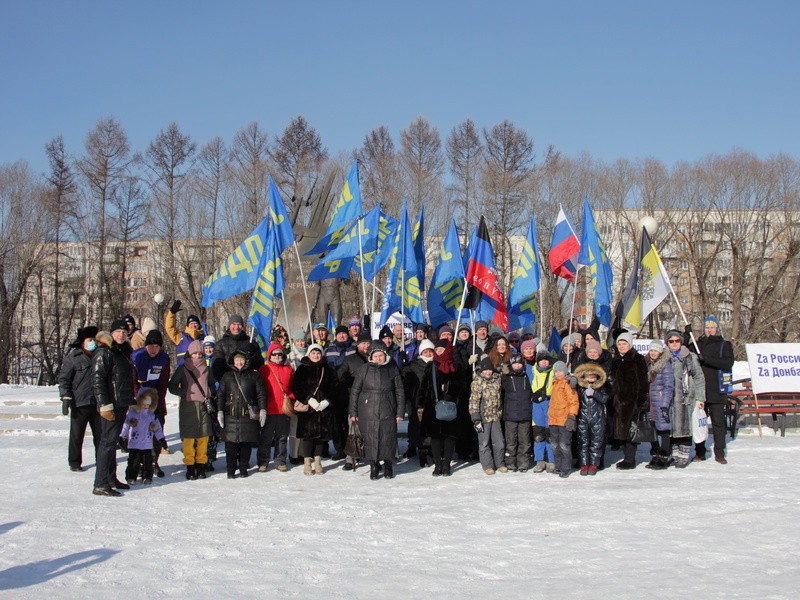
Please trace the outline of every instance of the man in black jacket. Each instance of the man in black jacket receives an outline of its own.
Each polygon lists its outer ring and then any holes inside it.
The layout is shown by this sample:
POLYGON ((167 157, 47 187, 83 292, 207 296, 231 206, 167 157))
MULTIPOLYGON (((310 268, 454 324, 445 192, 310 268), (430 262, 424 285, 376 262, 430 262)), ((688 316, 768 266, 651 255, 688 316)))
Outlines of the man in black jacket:
POLYGON ((117 489, 129 489, 129 485, 119 481, 116 476, 116 447, 129 407, 135 404, 133 369, 131 357, 131 347, 128 342, 126 321, 119 319, 112 323, 110 340, 98 333, 99 346, 93 356, 93 391, 103 421, 100 444, 97 453, 96 473, 93 494, 105 496, 119 496, 117 489))
MULTIPOLYGON (((697 340, 697 348, 688 339, 686 346, 698 355, 705 379, 706 397, 706 409, 712 421, 715 460, 721 464, 728 464, 725 456, 726 440, 726 426, 724 410, 727 397, 720 389, 722 372, 731 371, 734 363, 734 355, 732 345, 719 334, 719 324, 716 318, 709 315, 704 321, 704 335, 697 340)), ((706 443, 702 442, 695 445, 695 461, 702 461, 706 459, 706 443)), ((691 331, 691 326, 686 326, 687 339, 691 331)))
POLYGON ((78 328, 76 339, 63 361, 59 375, 59 390, 62 403, 62 415, 70 414, 70 427, 68 461, 71 471, 78 472, 82 471, 82 450, 87 424, 91 429, 96 456, 101 436, 101 420, 94 397, 93 384, 92 358, 96 345, 97 327, 78 328))
POLYGON ((223 375, 229 370, 228 359, 235 350, 242 350, 248 358, 250 366, 256 371, 264 364, 260 349, 257 344, 251 342, 244 330, 244 319, 239 315, 232 315, 229 319, 228 328, 221 339, 216 343, 212 357, 212 373, 216 381, 221 381, 223 375))
MULTIPOLYGON (((363 365, 367 363, 367 353, 372 341, 369 333, 362 331, 357 338, 356 352, 346 356, 337 371, 337 375, 339 382, 338 393, 339 391, 339 404, 343 406, 346 414, 349 403, 349 399, 350 391, 358 371, 363 365)), ((347 456, 343 470, 354 470, 356 458, 347 456)))

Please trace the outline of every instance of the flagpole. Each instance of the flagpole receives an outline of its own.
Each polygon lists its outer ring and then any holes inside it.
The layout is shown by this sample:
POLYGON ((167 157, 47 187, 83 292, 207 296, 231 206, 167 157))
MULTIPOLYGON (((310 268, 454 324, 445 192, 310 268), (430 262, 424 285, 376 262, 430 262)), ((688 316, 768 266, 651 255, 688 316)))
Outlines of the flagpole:
POLYGON ((282 293, 281 296, 281 301, 283 308, 284 311, 287 330, 287 334, 291 337, 291 327, 289 319, 289 314, 286 307, 284 295, 282 293))
POLYGON ((543 342, 544 338, 543 327, 543 322, 542 313, 543 315, 542 306, 542 285, 540 285, 538 290, 539 294, 539 299, 538 316, 540 323, 540 342, 543 342))
POLYGON ((467 285, 465 281, 464 289, 462 293, 462 297, 457 317, 456 328, 456 333, 460 325, 461 319, 461 315, 465 301, 467 293, 467 285))
POLYGON ((405 288, 404 269, 400 268, 401 278, 401 294, 400 296, 401 302, 401 349, 404 353, 405 349, 405 338, 404 329, 405 321, 404 304, 405 288))
POLYGON ((303 272, 302 262, 298 246, 295 239, 294 246, 298 261, 298 266, 301 276, 301 281, 303 289, 305 301, 307 308, 308 323, 309 327, 307 331, 310 333, 313 323, 311 318, 311 314, 310 305, 307 293, 306 283, 305 276, 303 272))
POLYGON ((360 271, 362 280, 361 282, 363 301, 363 307, 365 314, 367 310, 366 288, 365 281, 363 259, 363 251, 361 230, 360 223, 357 223, 357 227, 359 244, 360 271))
MULTIPOLYGON (((681 304, 668 276, 665 277, 671 293, 678 307, 685 326, 689 324, 681 304)), ((692 343, 697 351, 698 356, 702 356, 698 345, 691 330, 689 333, 692 343)), ((661 259, 659 254, 651 242, 651 246, 659 262, 661 269, 664 269, 663 262, 661 259)))
POLYGON ((577 292, 578 275, 580 271, 579 267, 576 272, 575 280, 573 284, 573 288, 572 303, 570 313, 569 321, 567 331, 568 339, 568 343, 567 366, 570 367, 571 365, 571 354, 572 350, 571 339, 572 332, 571 327, 572 323, 575 304, 576 290, 577 292))

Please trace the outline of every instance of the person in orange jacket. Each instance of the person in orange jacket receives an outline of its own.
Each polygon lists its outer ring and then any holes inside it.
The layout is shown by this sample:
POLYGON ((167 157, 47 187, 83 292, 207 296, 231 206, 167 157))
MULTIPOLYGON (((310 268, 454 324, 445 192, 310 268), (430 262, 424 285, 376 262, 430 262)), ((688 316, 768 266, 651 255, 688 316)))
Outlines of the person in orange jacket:
POLYGON ((550 431, 550 438, 555 459, 555 471, 560 477, 565 478, 569 476, 572 464, 572 454, 571 447, 573 433, 576 429, 579 406, 579 399, 576 391, 577 379, 568 375, 567 365, 562 361, 557 361, 553 367, 553 384, 548 413, 548 420, 550 431))

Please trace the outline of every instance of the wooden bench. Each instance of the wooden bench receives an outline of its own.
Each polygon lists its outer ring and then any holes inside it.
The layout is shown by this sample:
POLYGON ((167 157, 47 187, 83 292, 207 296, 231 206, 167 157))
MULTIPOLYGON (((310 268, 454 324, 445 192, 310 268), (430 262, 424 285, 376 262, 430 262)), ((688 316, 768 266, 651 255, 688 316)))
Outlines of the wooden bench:
POLYGON ((734 385, 742 383, 743 389, 735 390, 728 397, 725 410, 726 424, 732 438, 735 438, 739 418, 743 415, 752 415, 759 416, 767 414, 772 415, 772 428, 776 431, 780 428, 781 436, 785 438, 786 420, 786 414, 800 414, 800 393, 780 393, 758 394, 758 408, 757 406, 750 379, 733 381, 734 385))

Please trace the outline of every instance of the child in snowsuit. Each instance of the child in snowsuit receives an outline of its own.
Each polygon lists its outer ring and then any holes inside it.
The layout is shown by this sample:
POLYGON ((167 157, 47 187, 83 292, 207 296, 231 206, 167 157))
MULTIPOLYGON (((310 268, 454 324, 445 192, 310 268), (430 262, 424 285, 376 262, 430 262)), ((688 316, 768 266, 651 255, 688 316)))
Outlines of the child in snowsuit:
POLYGON ((553 382, 551 369, 552 357, 546 352, 539 352, 536 357, 536 366, 527 366, 529 378, 532 382, 533 397, 532 418, 532 432, 534 443, 534 458, 536 463, 533 469, 533 473, 540 473, 544 471, 553 472, 555 468, 553 450, 550 440, 550 434, 548 422, 548 414, 553 382))
POLYGON ((514 354, 510 361, 510 367, 507 372, 501 376, 501 386, 503 406, 503 417, 505 429, 505 442, 507 453, 507 468, 511 471, 527 472, 530 457, 531 443, 532 394, 531 383, 525 368, 525 360, 521 354, 514 354))
POLYGON ((610 397, 610 393, 606 386, 607 379, 604 369, 598 365, 591 363, 584 363, 575 370, 574 374, 578 381, 578 392, 580 405, 577 425, 580 471, 580 476, 595 475, 602 461, 605 442, 606 420, 606 405, 610 397))
POLYGON ((557 361, 553 367, 553 380, 552 391, 548 413, 548 420, 555 459, 555 472, 562 478, 568 477, 572 466, 572 452, 571 447, 573 433, 576 429, 579 406, 578 395, 576 391, 577 381, 576 377, 569 377, 567 365, 561 361, 557 361))
POLYGON ((478 436, 479 446, 479 453, 481 465, 487 475, 495 474, 495 470, 502 472, 509 471, 504 463, 505 448, 501 426, 502 410, 500 387, 500 375, 495 372, 492 360, 485 356, 480 363, 480 372, 476 373, 472 382, 469 403, 469 413, 478 436))
POLYGON ((143 484, 151 484, 153 475, 153 439, 158 439, 162 448, 166 448, 167 444, 160 423, 153 412, 158 405, 158 390, 154 388, 142 388, 139 392, 136 399, 137 404, 128 410, 120 436, 120 444, 128 448, 128 462, 126 472, 126 479, 128 484, 134 484, 141 470, 143 484))

